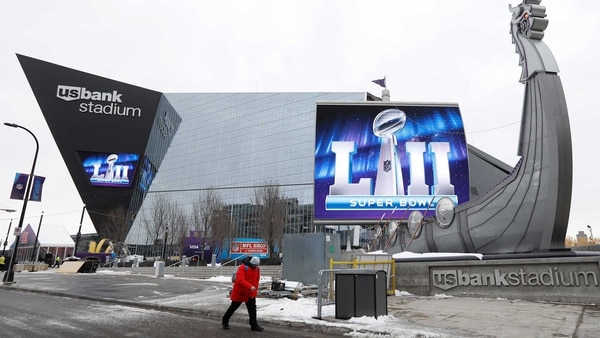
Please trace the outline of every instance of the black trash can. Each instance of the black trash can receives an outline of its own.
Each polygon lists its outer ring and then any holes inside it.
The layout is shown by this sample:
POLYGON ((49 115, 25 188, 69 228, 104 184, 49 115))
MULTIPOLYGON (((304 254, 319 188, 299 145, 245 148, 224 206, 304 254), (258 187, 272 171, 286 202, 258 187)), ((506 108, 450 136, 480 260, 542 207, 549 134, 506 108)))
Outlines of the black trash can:
POLYGON ((368 316, 373 316, 376 318, 382 315, 387 315, 387 283, 386 272, 382 270, 351 269, 335 272, 335 319, 349 319, 353 317, 368 316))

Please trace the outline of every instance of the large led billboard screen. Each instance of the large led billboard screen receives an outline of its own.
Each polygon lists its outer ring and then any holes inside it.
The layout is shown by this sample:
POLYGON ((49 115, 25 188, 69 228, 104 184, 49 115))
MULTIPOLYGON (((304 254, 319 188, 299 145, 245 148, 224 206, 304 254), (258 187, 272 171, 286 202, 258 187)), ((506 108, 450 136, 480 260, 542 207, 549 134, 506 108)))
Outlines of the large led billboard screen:
POLYGON ((460 110, 456 104, 414 104, 387 102, 332 103, 317 103, 316 115, 314 189, 315 221, 319 223, 330 223, 354 221, 376 222, 382 219, 407 219, 411 211, 417 210, 426 215, 434 214, 437 203, 443 198, 447 202, 449 198, 455 205, 469 201, 469 179, 468 152, 460 110))
POLYGON ((82 166, 92 186, 111 187, 131 187, 132 185, 139 159, 139 154, 121 153, 107 153, 89 152, 79 151, 82 166))

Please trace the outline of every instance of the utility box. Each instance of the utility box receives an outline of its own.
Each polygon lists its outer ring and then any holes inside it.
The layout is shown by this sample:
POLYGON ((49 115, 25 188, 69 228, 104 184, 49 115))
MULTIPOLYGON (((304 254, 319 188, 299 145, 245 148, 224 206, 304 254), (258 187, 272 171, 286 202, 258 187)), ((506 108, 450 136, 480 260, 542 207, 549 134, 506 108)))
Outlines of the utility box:
POLYGON ((349 319, 353 317, 368 316, 373 316, 376 318, 382 315, 387 315, 387 292, 386 288, 387 284, 386 272, 381 270, 353 269, 349 269, 335 272, 335 319, 349 319))
POLYGON ((319 271, 323 269, 330 269, 330 259, 338 260, 340 257, 340 238, 339 234, 329 233, 302 233, 298 234, 285 234, 284 238, 282 268, 282 279, 297 281, 305 285, 317 284, 319 271))

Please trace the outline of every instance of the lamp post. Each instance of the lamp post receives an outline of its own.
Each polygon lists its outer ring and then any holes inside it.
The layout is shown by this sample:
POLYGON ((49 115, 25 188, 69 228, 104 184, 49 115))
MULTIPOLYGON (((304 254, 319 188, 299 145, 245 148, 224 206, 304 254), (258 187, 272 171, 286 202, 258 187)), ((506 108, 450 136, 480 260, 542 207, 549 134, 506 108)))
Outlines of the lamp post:
MULTIPOLYGON (((31 261, 34 263, 37 261, 36 256, 36 248, 39 241, 40 231, 44 212, 42 210, 42 212, 39 223, 35 238, 33 249, 31 257, 31 261)), ((37 255, 39 258, 39 253, 37 255)))
POLYGON ((84 205, 82 211, 79 227, 78 232, 76 236, 76 240, 74 249, 73 254, 73 256, 76 256, 77 251, 79 242, 81 238, 81 232, 82 224, 85 212, 86 206, 87 205, 84 205))
POLYGON ((16 232, 15 240, 13 250, 9 264, 8 268, 3 278, 3 282, 6 284, 12 284, 14 281, 14 276, 13 265, 16 264, 16 256, 18 252, 18 248, 20 240, 21 231, 23 223, 27 205, 34 178, 35 167, 39 150, 39 143, 37 137, 28 129, 24 127, 14 123, 6 123, 5 121, 4 125, 15 128, 20 128, 24 130, 30 134, 34 138, 36 145, 36 149, 34 157, 30 175, 29 175, 23 202, 19 223, 16 232))
POLYGON ((5 240, 3 244, 2 256, 4 256, 5 252, 6 245, 9 243, 7 242, 10 231, 12 224, 13 220, 11 218, 7 232, 5 240))
POLYGON ((169 229, 167 225, 164 238, 163 249, 163 258, 166 263, 167 260, 167 251, 166 253, 167 248, 168 230, 169 229))

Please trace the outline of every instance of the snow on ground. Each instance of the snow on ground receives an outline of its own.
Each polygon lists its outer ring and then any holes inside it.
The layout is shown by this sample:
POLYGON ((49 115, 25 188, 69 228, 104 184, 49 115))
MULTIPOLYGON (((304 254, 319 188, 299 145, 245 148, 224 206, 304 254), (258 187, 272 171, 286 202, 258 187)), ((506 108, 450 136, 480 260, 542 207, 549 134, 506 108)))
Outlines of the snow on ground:
MULTIPOLYGON (((429 259, 434 258, 457 257, 474 257, 481 260, 484 254, 474 253, 448 253, 444 252, 426 253, 415 253, 407 251, 402 251, 391 256, 395 259, 400 259, 423 258, 427 258, 429 259)), ((375 252, 371 252, 368 254, 387 254, 384 252, 376 251, 375 252)))
MULTIPOLYGON (((392 315, 381 316, 377 318, 366 316, 345 320, 335 319, 335 304, 322 306, 321 319, 317 319, 317 298, 300 294, 297 300, 286 298, 271 298, 261 297, 257 299, 257 310, 258 318, 268 319, 270 321, 284 320, 288 322, 294 322, 312 325, 321 325, 347 328, 353 330, 348 336, 365 338, 376 337, 434 337, 444 337, 443 335, 425 330, 411 328, 411 324, 401 318, 397 318, 392 315)), ((202 280, 204 281, 231 283, 230 277, 220 276, 202 280)), ((287 291, 302 287, 302 283, 291 281, 284 281, 287 291)), ((396 296, 413 296, 405 292, 397 292, 396 296)), ((270 283, 270 279, 261 279, 261 283, 266 282, 270 283)), ((229 305, 229 301, 227 297, 224 301, 229 305)), ((245 312, 242 308, 238 311, 245 312)))
MULTIPOLYGON (((257 306, 258 318, 272 322, 280 320, 305 324, 346 328, 353 331, 346 336, 364 338, 397 337, 401 338, 414 337, 424 338, 429 337, 450 337, 445 334, 428 330, 410 323, 405 319, 396 317, 390 314, 376 318, 368 316, 358 317, 347 320, 335 319, 335 304, 322 306, 321 319, 317 319, 317 297, 299 295, 298 299, 261 297, 257 299, 257 306)), ((202 279, 181 277, 165 274, 164 278, 173 279, 184 279, 210 282, 212 286, 197 294, 167 297, 145 301, 153 304, 167 306, 197 308, 221 308, 226 309, 230 302, 227 296, 232 284, 230 276, 219 276, 206 279, 202 279)), ((107 270, 98 270, 96 274, 131 274, 131 271, 107 270)), ((302 287, 302 283, 291 281, 284 281, 288 290, 302 287)), ((404 292, 397 292, 394 297, 411 297, 414 295, 404 292)), ((261 284, 270 285, 272 279, 261 277, 261 284)), ((238 311, 242 317, 246 315, 245 308, 241 307, 238 311)), ((38 273, 54 273, 53 269, 46 272, 35 272, 38 273)), ((443 294, 438 297, 448 297, 443 294)))
MULTIPOLYGON (((274 322, 279 320, 306 324, 346 328, 354 331, 346 335, 351 337, 366 338, 396 337, 400 338, 417 337, 421 338, 434 337, 446 337, 448 336, 421 328, 416 328, 405 319, 399 318, 392 315, 378 316, 378 318, 367 316, 352 318, 348 320, 335 319, 335 304, 322 306, 321 319, 317 319, 317 298, 312 296, 304 296, 300 294, 297 300, 286 298, 273 298, 261 297, 257 299, 257 318, 274 322)), ((197 308, 213 308, 218 306, 224 309, 229 305, 230 301, 227 295, 231 287, 231 276, 218 276, 199 280, 204 281, 218 285, 207 289, 196 295, 188 295, 171 297, 151 300, 153 304, 168 306, 177 306, 197 308)), ((302 289, 302 283, 284 280, 287 290, 302 289)), ((96 273, 109 274, 129 274, 129 271, 100 270, 96 273)), ((271 285, 271 277, 261 277, 261 284, 271 285)), ((192 279, 197 281, 197 278, 176 277, 172 275, 165 274, 164 278, 183 279, 192 279)), ((405 292, 397 292, 393 297, 414 296, 405 292)), ((240 316, 246 316, 245 308, 243 305, 238 311, 240 316)))

